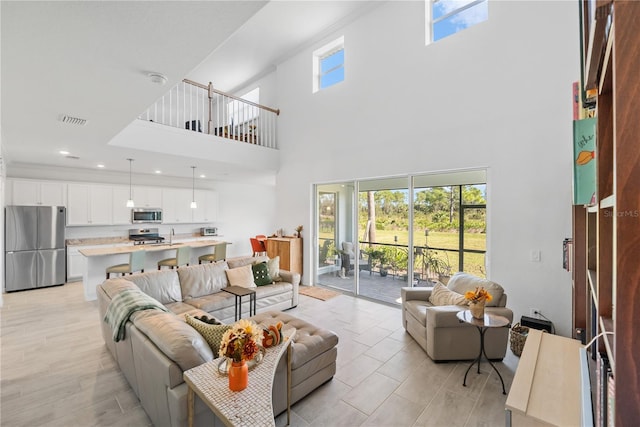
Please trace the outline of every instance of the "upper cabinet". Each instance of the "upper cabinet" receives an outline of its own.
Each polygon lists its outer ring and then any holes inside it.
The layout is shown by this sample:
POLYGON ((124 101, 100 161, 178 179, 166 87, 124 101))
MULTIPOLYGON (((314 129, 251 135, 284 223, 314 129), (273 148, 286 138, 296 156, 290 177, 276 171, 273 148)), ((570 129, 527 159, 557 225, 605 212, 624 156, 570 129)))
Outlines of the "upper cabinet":
POLYGON ((155 187, 135 186, 133 189, 133 199, 136 207, 143 208, 157 208, 162 207, 162 189, 159 187, 155 187))
POLYGON ((193 214, 192 221, 195 223, 203 223, 215 221, 217 220, 218 210, 218 196, 217 192, 205 190, 195 190, 195 196, 197 204, 197 208, 193 210, 193 214))
POLYGON ((89 184, 68 184, 68 188, 67 225, 111 225, 113 222, 113 186, 89 184))
MULTIPOLYGON (((126 204, 130 196, 130 188, 127 186, 113 186, 112 191, 112 218, 113 224, 131 224, 131 208, 126 206, 126 204)), ((134 197, 134 203, 136 200, 134 197)))
POLYGON ((6 205, 23 205, 46 206, 66 206, 66 184, 61 182, 46 182, 33 180, 7 179, 9 185, 7 186, 8 192, 6 200, 6 205))
POLYGON ((162 190, 163 223, 171 224, 182 223, 189 223, 193 222, 192 217, 192 210, 190 206, 192 199, 192 191, 190 190, 175 188, 167 188, 162 190))

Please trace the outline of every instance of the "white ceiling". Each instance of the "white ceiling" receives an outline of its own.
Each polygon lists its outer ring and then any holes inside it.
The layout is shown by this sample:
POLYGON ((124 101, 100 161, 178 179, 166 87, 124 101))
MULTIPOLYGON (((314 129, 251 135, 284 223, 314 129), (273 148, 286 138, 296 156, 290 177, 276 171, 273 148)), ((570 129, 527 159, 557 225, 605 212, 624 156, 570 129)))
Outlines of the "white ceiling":
MULTIPOLYGON (((376 1, 241 1, 109 2, 47 1, 43 2, 1 1, 2 103, 2 134, 3 156, 7 165, 44 165, 96 169, 97 163, 103 163, 109 171, 128 171, 127 157, 136 159, 136 173, 151 173, 158 169, 168 176, 189 177, 195 158, 202 173, 221 169, 213 160, 203 161, 198 152, 176 156, 112 145, 108 142, 135 120, 137 116, 184 77, 203 83, 211 81, 221 90, 231 91, 272 70, 281 61, 374 5, 376 1), (87 119, 86 126, 69 125, 58 121, 61 114, 87 119), (167 85, 161 86, 151 83, 146 75, 150 72, 161 72, 168 77, 167 85), (80 159, 70 159, 58 153, 64 149, 80 159)), ((235 166, 232 171, 225 171, 226 180, 251 174, 252 166, 245 171, 235 166)))

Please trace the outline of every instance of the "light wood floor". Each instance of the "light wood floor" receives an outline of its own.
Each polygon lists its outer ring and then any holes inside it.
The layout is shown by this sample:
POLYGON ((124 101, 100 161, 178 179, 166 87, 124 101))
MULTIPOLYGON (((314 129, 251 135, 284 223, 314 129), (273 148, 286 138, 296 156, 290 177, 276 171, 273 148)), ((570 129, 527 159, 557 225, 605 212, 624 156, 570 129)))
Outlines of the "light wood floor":
MULTIPOLYGON (((465 388, 461 384, 468 362, 434 364, 402 328, 400 309, 345 295, 323 301, 300 295, 300 305, 288 313, 333 330, 339 335, 338 368, 335 378, 293 406, 292 426, 504 426, 504 397, 497 375, 484 362, 479 376, 472 368, 465 388)), ((58 287, 4 294, 4 305, 0 312, 1 390, 0 425, 6 426, 150 426, 150 421, 104 346, 100 332, 97 303, 84 301, 81 283, 77 282, 58 287)), ((508 349, 505 361, 497 365, 509 389, 518 360, 508 349)), ((286 424, 286 415, 276 419, 278 427, 286 424)))

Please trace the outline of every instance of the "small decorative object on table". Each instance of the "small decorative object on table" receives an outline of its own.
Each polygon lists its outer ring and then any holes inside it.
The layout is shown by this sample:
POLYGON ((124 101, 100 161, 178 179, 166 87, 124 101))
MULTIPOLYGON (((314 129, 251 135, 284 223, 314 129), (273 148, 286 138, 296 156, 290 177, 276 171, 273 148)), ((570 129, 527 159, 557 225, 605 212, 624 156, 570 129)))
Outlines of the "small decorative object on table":
POLYGON ((303 230, 303 226, 301 225, 300 225, 295 228, 296 233, 296 237, 300 238, 301 236, 301 231, 303 230))
POLYGON ((262 341, 263 329, 251 321, 242 319, 232 326, 232 328, 226 331, 222 338, 218 355, 232 359, 232 365, 228 368, 229 387, 231 391, 240 391, 245 389, 248 384, 248 367, 246 362, 253 359, 260 351, 258 346, 262 341))
POLYGON ((473 318, 480 319, 484 318, 485 303, 492 300, 492 296, 482 287, 476 287, 475 291, 467 291, 465 294, 465 299, 469 300, 469 309, 473 318))

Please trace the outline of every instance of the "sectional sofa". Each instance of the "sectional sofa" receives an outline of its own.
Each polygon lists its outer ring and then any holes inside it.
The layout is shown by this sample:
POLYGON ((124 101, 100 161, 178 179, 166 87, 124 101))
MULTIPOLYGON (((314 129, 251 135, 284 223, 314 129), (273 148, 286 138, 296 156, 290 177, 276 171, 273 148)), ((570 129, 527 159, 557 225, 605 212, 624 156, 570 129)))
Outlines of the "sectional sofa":
MULTIPOLYGON (((171 270, 156 271, 109 279, 96 287, 101 320, 105 316, 112 298, 126 290, 140 290, 160 303, 167 311, 149 309, 134 312, 125 325, 124 338, 117 342, 113 339, 114 332, 106 322, 102 322, 102 332, 106 345, 155 426, 187 426, 187 388, 182 372, 218 357, 199 333, 185 321, 185 314, 196 316, 207 315, 227 323, 233 323, 235 311, 235 296, 221 290, 229 284, 226 271, 269 259, 265 257, 244 257, 211 264, 198 265, 171 270)), ((292 344, 291 403, 296 402, 327 381, 335 375, 338 337, 335 333, 304 321, 281 311, 297 306, 300 274, 279 270, 280 281, 256 288, 257 315, 250 318, 257 323, 265 325, 281 321, 287 327, 296 327, 296 334, 292 344)), ((272 400, 275 415, 286 410, 287 392, 286 352, 278 366, 274 382, 272 400)), ((196 397, 194 426, 221 425, 219 419, 196 397)), ((249 306, 247 300, 243 305, 243 314, 248 315, 249 306)))

